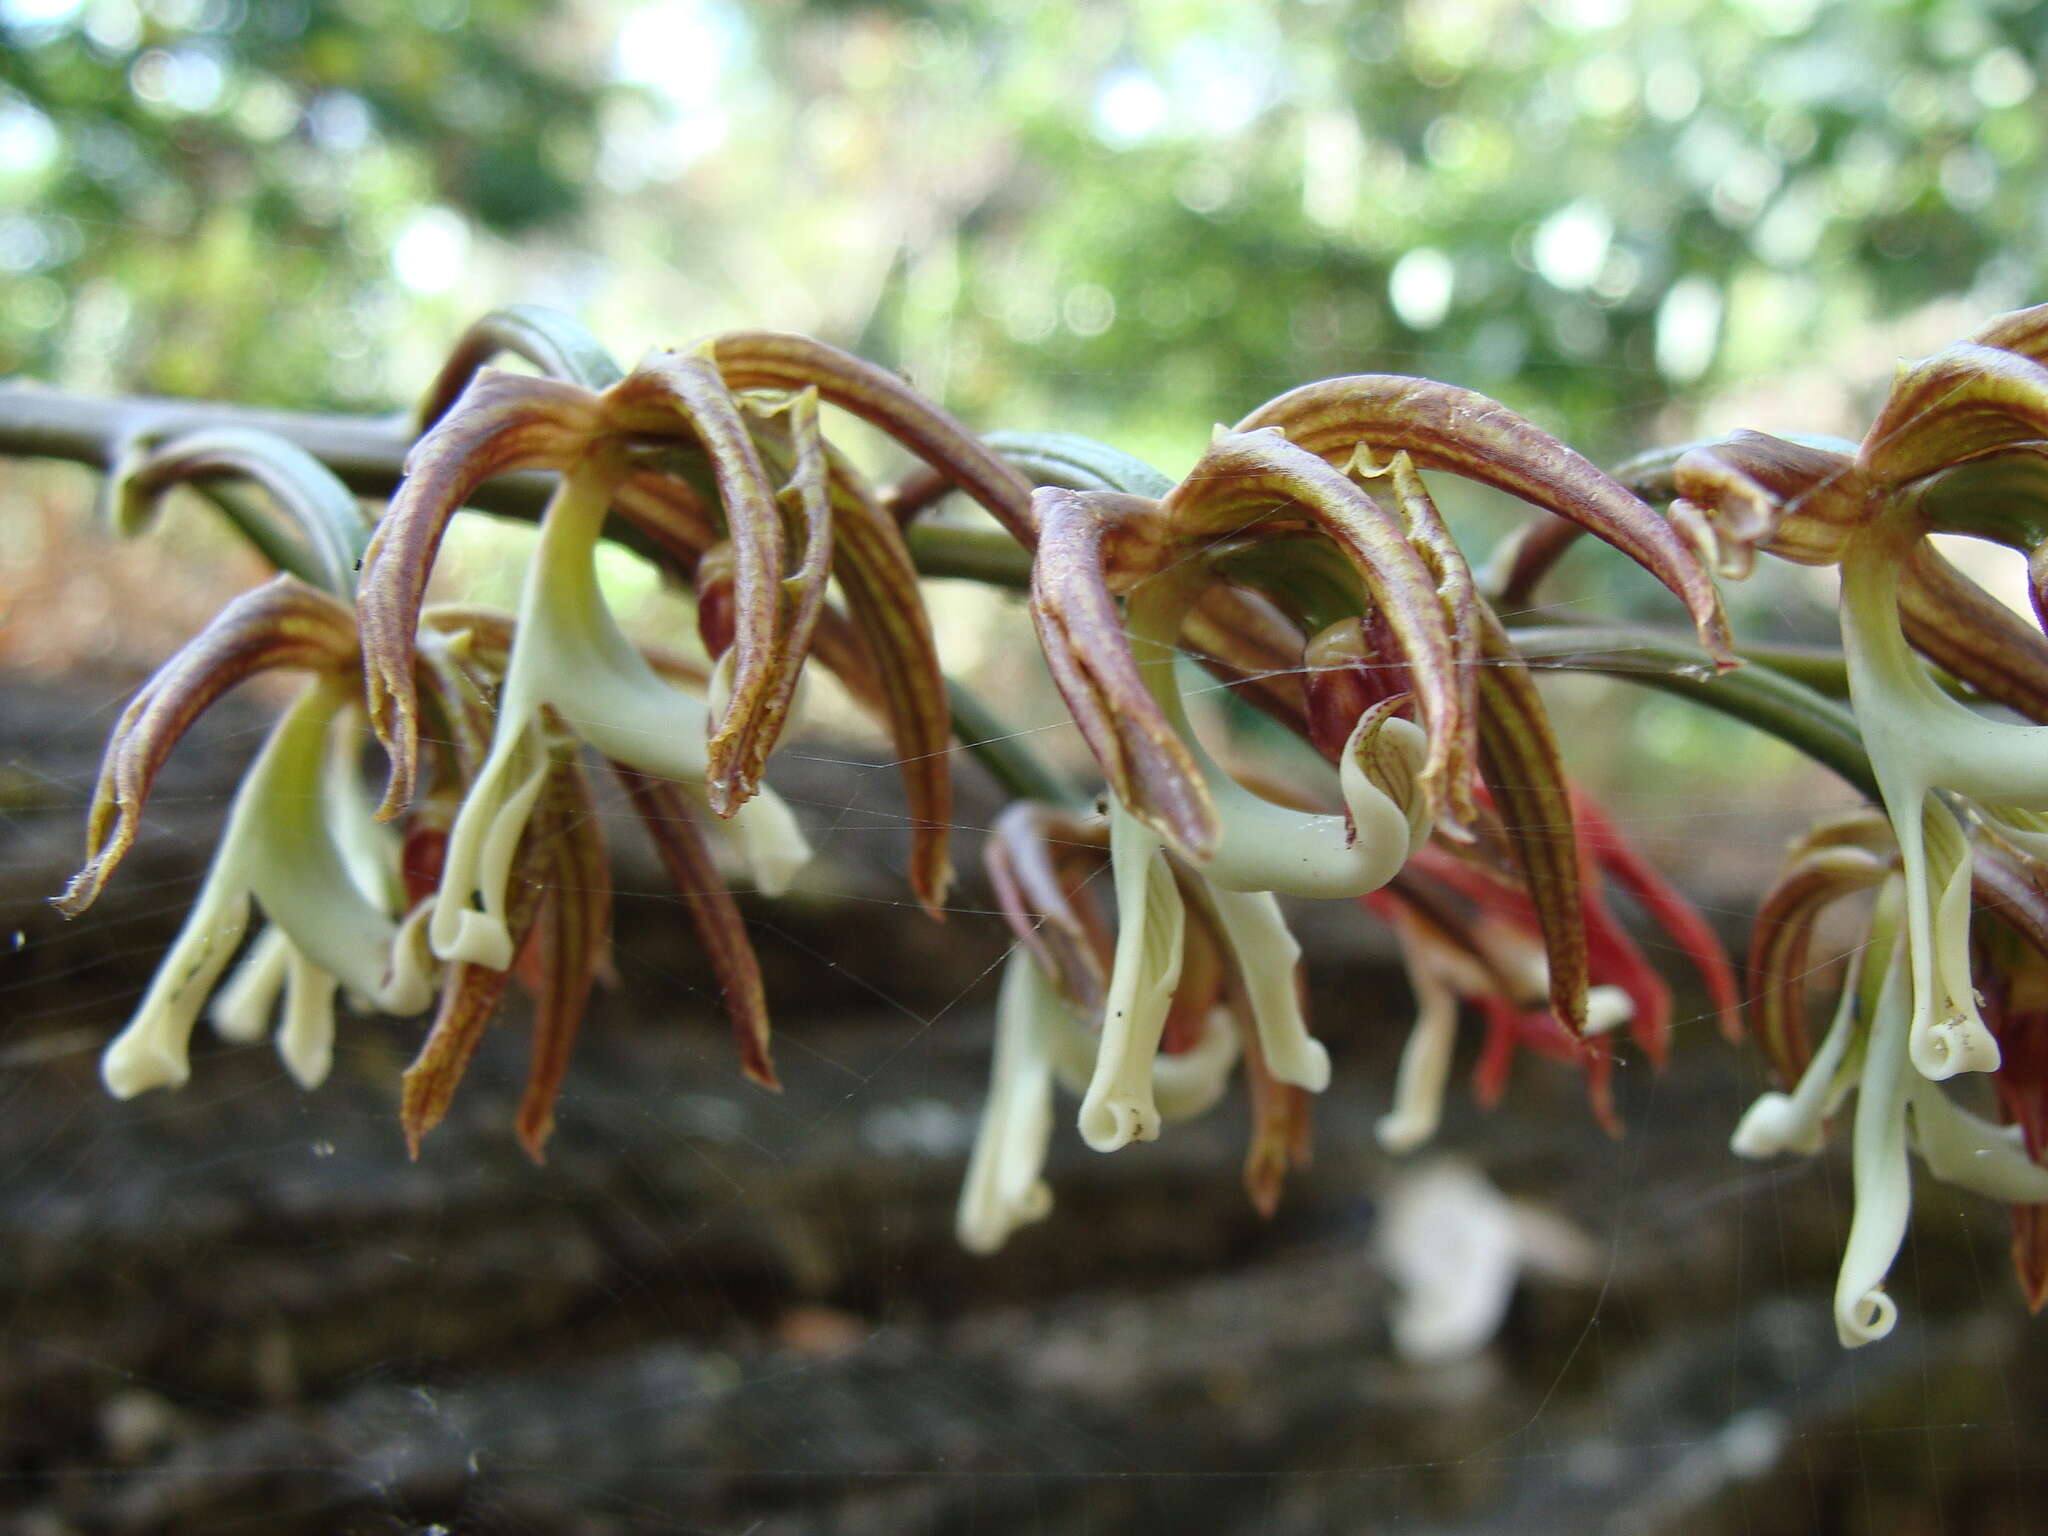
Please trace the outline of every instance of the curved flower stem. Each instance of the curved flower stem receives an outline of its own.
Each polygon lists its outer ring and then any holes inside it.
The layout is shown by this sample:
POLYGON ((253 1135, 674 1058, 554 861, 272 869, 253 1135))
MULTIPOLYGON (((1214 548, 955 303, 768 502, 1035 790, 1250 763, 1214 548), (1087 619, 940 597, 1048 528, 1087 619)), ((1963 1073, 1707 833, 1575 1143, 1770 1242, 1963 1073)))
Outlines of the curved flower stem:
POLYGON ((924 576, 966 579, 1009 590, 1029 591, 1033 554, 1000 530, 916 522, 904 531, 916 569, 924 576))
POLYGON ((1855 722, 1847 709, 1802 683, 1758 662, 1716 677, 1703 665, 1689 636, 1683 639, 1655 630, 1599 626, 1522 628, 1509 631, 1512 645, 1531 667, 1599 672, 1645 684, 1709 707, 1771 734, 1837 773, 1858 791, 1874 799, 1878 797, 1877 781, 1855 722))

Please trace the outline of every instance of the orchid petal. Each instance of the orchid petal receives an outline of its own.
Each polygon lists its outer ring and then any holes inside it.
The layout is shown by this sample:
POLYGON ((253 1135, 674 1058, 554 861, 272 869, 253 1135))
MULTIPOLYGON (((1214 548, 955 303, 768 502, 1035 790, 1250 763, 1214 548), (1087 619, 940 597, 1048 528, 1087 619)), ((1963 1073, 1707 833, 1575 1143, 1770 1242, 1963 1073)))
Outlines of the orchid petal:
MULTIPOLYGON (((725 817, 755 793, 805 650, 800 642, 785 650, 783 520, 759 451, 730 391, 708 356, 667 351, 650 354, 605 397, 606 424, 624 432, 687 428, 709 458, 732 549, 734 629, 730 650, 731 690, 725 705, 715 713, 705 753, 709 802, 715 813, 725 817)), ((818 496, 815 432, 807 449, 799 446, 795 485, 808 529, 805 571, 815 560, 829 560, 830 532, 818 496)), ((817 611, 811 601, 798 639, 806 640, 817 611)))
POLYGON ((1051 1136, 1053 1066, 1048 1043, 1048 1016, 1068 1008, 1028 950, 1014 947, 1005 962, 996 1012, 996 1031, 990 1085, 959 1199, 955 1227, 960 1244, 972 1252, 987 1254, 998 1250, 1017 1228, 1045 1218, 1052 1209, 1052 1193, 1041 1176, 1051 1136))
POLYGON ((1969 863, 1953 818, 1931 793, 1938 786, 2025 809, 2048 808, 2048 769, 2041 762, 2036 728, 1985 719, 1941 692, 1907 646, 1898 626, 1898 551, 1885 543, 1865 541, 1843 563, 1842 628, 1857 718, 1896 834, 1905 874, 1914 1004, 1913 1061, 1930 1078, 1997 1067, 1997 1047, 1978 1015, 1966 975, 1969 863))
POLYGON ((782 333, 736 332, 717 337, 708 347, 727 386, 734 391, 816 389, 821 398, 870 422, 941 473, 990 511, 1027 548, 1033 543, 1030 483, 951 417, 886 370, 809 337, 782 333))
POLYGON ((456 402, 482 367, 505 354, 516 356, 548 378, 570 382, 591 391, 603 391, 617 382, 624 372, 613 357, 586 329, 567 315, 535 304, 514 304, 490 311, 469 325, 458 338, 414 414, 421 431, 433 427, 456 402))
POLYGON ((1192 1046, 1175 1054, 1156 1054, 1152 1067, 1153 1093, 1162 1123, 1174 1123, 1197 1118, 1212 1109, 1222 1098, 1242 1048, 1237 1030, 1219 1024, 1213 1012, 1203 1025, 1192 1046))
POLYGON ((1111 841, 1118 909, 1117 947, 1104 1010, 1101 1041, 1094 1071, 1079 1114, 1080 1135, 1093 1150, 1111 1152, 1135 1140, 1155 1140, 1161 1121, 1152 1090, 1152 1065, 1181 968, 1185 925, 1185 906, 1158 834, 1119 807, 1111 810, 1111 841))
MULTIPOLYGON (((1336 545, 1359 576, 1395 637, 1414 686, 1429 748, 1422 781, 1431 806, 1461 828, 1471 817, 1469 794, 1474 726, 1467 706, 1473 687, 1469 652, 1461 657, 1450 623, 1451 615, 1471 616, 1470 572, 1440 595, 1439 574, 1410 539, 1432 523, 1435 514, 1405 458, 1383 470, 1354 455, 1349 461, 1352 471, 1367 481, 1383 473, 1404 504, 1400 515, 1388 511, 1351 476, 1269 430, 1255 433, 1219 433, 1186 480, 1158 505, 1173 549, 1201 545, 1250 530, 1307 524, 1336 545)), ((1448 557, 1463 572, 1453 546, 1448 557)), ((1156 637, 1177 643, 1176 633, 1156 637)))
POLYGON ((1416 1015, 1397 1070, 1393 1109, 1375 1122, 1375 1138, 1385 1150, 1398 1155, 1412 1151, 1432 1138, 1440 1123, 1443 1099, 1455 1049, 1458 1002, 1456 992, 1425 953, 1426 940, 1411 923, 1397 918, 1394 927, 1416 1004, 1416 1015))
MULTIPOLYGON (((746 1076, 764 1088, 780 1091, 770 1054, 770 1027, 761 972, 742 915, 695 826, 686 794, 677 784, 614 765, 693 924, 721 990, 746 1076)), ((761 801, 753 801, 741 810, 742 819, 761 801)))
POLYGON ((89 907, 134 841, 148 795, 165 760, 199 714, 235 685, 263 671, 292 668, 330 675, 352 671, 357 654, 353 621, 346 606, 289 576, 281 576, 234 599, 213 621, 154 674, 128 705, 111 734, 87 819, 87 862, 54 904, 67 916, 76 916, 89 907))
POLYGON ((1482 605, 1480 627, 1481 666, 1478 681, 1479 768, 1500 815, 1502 835, 1525 888, 1543 945, 1551 1010, 1571 1033, 1584 1033, 1590 976, 1585 911, 1585 874, 1578 843, 1576 809, 1543 701, 1529 673, 1490 609, 1482 605))
POLYGON ((1310 1036, 1302 1013, 1297 973, 1300 949, 1287 926, 1276 899, 1268 892, 1242 893, 1210 885, 1206 894, 1210 906, 1232 952, 1260 1040, 1261 1053, 1269 1071, 1279 1081, 1319 1093, 1327 1088, 1332 1070, 1326 1048, 1310 1036))
POLYGON ((334 999, 338 984, 336 976, 313 963, 295 948, 289 952, 285 1012, 277 1037, 278 1055, 301 1088, 311 1090, 324 1082, 331 1068, 335 1032, 334 999))
POLYGON ((222 427, 191 431, 160 442, 129 443, 110 472, 104 493, 113 501, 113 525, 126 537, 145 527, 163 496, 176 484, 194 484, 215 499, 271 563, 344 602, 351 596, 370 527, 359 502, 335 474, 304 448, 272 432, 222 427), (274 528, 270 519, 240 513, 239 503, 222 498, 212 483, 224 477, 251 480, 263 489, 286 522, 296 527, 297 539, 274 528))
POLYGON ((1859 1089, 1852 1136, 1852 1161, 1855 1207, 1835 1290, 1834 1310, 1840 1342, 1853 1348, 1886 1336, 1896 1323, 1897 1306, 1881 1288, 1904 1239, 1910 1212, 1911 1176, 1907 1157, 1905 1112, 1910 1074, 1906 1045, 1914 1011, 1903 955, 1895 953, 1888 963, 1871 1024, 1859 1089))
POLYGON ((1821 1151, 1827 1122, 1854 1081, 1844 1070, 1853 1041, 1860 1031, 1857 1015, 1864 955, 1860 950, 1853 957, 1821 1048, 1805 1066, 1790 1094, 1770 1090, 1759 1097, 1744 1114, 1729 1142, 1735 1155, 1758 1160, 1787 1151, 1810 1155, 1821 1151))
POLYGON ((1306 1166, 1310 1160, 1311 1099, 1304 1089, 1281 1082, 1268 1070, 1260 1050, 1258 1032, 1244 1015, 1250 1010, 1240 1003, 1233 1005, 1251 1097, 1252 1127, 1243 1168, 1243 1180, 1250 1202, 1261 1217, 1269 1219, 1276 1213, 1285 1176, 1289 1168, 1306 1166))
POLYGON ((363 648, 366 695, 371 725, 393 766, 380 814, 386 820, 409 803, 414 790, 419 738, 417 689, 414 668, 418 622, 427 581, 448 522, 480 485, 500 474, 523 468, 564 469, 584 451, 602 424, 598 399, 574 385, 484 368, 454 405, 408 453, 405 476, 367 546, 356 597, 363 648))
POLYGON ((947 841, 952 818, 951 723, 944 678, 916 570, 900 529, 883 511, 853 468, 826 444, 825 452, 834 544, 834 571, 852 626, 869 655, 911 817, 910 885, 929 915, 940 918, 951 875, 947 841))
POLYGON ((1168 635, 1163 654, 1135 657, 1108 580, 1115 551, 1156 519, 1156 503, 1092 493, 1042 490, 1033 499, 1040 536, 1032 570, 1032 615, 1047 668, 1116 798, 1196 863, 1213 853, 1220 831, 1216 811, 1187 743, 1167 719, 1146 680, 1149 672, 1173 667, 1173 635, 1168 635))
POLYGON ((273 924, 262 929, 226 982, 214 994, 207 1016, 219 1038, 237 1044, 252 1044, 268 1033, 277 1004, 283 992, 292 958, 291 944, 283 931, 273 924))
POLYGON ((1743 429, 1724 440, 1686 451, 1677 461, 1672 480, 1678 499, 1671 508, 1674 522, 1682 523, 1698 517, 1719 548, 1724 574, 1746 576, 1758 547, 1796 563, 1817 565, 1837 562, 1868 515, 1863 477, 1850 455, 1743 429))
POLYGON ((1859 462, 1874 479, 1896 486, 1961 462, 2023 442, 2048 438, 2048 366, 2015 352, 1966 340, 1952 345, 1901 372, 1864 441, 1859 462))
POLYGON ((1580 524, 1640 563, 1686 604, 1705 648, 1721 669, 1737 665, 1717 592, 1694 552, 1667 522, 1582 457, 1492 399, 1458 387, 1404 376, 1360 375, 1303 386, 1269 402, 1237 425, 1238 433, 1278 426, 1295 445, 1334 463, 1347 463, 1362 442, 1379 455, 1405 450, 1422 469, 1443 469, 1494 487, 1580 524))

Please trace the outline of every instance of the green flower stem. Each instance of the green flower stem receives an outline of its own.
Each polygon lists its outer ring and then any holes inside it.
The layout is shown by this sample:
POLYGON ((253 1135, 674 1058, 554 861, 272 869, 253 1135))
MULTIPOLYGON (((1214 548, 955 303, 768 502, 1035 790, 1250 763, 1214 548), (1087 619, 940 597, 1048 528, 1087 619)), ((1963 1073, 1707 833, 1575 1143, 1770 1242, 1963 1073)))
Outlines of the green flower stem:
POLYGON ((1839 703, 1758 661, 1717 677, 1702 660, 1693 641, 1653 629, 1602 627, 1522 627, 1508 632, 1513 647, 1532 667, 1596 672, 1645 684, 1711 708, 1779 738, 1838 774, 1860 792, 1876 800, 1878 793, 1875 776, 1852 714, 1839 703))
POLYGON ((904 530, 915 566, 922 575, 973 580, 981 584, 1021 591, 1029 589, 1032 555, 1005 533, 995 528, 970 528, 919 521, 904 530))
MULTIPOLYGON (((294 443, 320 461, 357 495, 386 500, 397 486, 415 433, 407 414, 373 417, 267 409, 228 403, 142 396, 98 398, 17 380, 0 386, 0 455, 54 458, 104 470, 110 467, 121 446, 140 435, 163 436, 218 427, 265 432, 294 443)), ((479 508, 537 521, 551 491, 553 477, 535 472, 503 476, 480 488, 470 503, 479 508)))
MULTIPOLYGON (((308 553, 280 532, 263 510, 234 477, 221 476, 189 482, 270 565, 320 590, 330 590, 332 585, 324 571, 308 553)), ((345 601, 352 600, 352 590, 336 593, 345 601)))

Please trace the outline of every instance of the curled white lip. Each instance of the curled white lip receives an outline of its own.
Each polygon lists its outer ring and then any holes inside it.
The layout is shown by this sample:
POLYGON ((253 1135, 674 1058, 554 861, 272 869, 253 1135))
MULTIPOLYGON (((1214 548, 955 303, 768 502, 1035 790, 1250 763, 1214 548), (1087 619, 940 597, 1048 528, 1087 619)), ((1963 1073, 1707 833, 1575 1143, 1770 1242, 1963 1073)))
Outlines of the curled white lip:
POLYGON ((343 846, 352 818, 336 802, 328 742, 339 715, 352 706, 352 688, 337 679, 322 679, 309 686, 283 716, 240 787, 209 873, 180 934, 163 960, 137 1013, 102 1058, 102 1076, 110 1091, 123 1099, 157 1086, 177 1086, 189 1077, 188 1044, 197 1016, 247 929, 254 901, 282 937, 287 1008, 286 1031, 280 1042, 294 1075, 310 1086, 324 1077, 332 1039, 331 998, 340 983, 392 1014, 415 1014, 432 1000, 431 979, 401 952, 401 923, 363 889, 357 877, 363 854, 343 846))

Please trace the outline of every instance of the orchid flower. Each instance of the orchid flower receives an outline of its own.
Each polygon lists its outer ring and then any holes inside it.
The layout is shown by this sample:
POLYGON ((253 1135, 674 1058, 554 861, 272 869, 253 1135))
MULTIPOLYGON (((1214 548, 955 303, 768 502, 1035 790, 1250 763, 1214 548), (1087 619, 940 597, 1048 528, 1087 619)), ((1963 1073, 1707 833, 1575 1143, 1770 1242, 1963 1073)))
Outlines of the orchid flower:
MULTIPOLYGON (((819 403, 836 404, 874 423, 1028 537, 1028 489, 1017 474, 891 374, 807 338, 748 332, 718 338, 690 352, 654 352, 625 376, 567 321, 524 313, 489 318, 459 346, 421 414, 432 423, 367 554, 360 599, 373 724, 394 765, 383 811, 391 815, 411 797, 419 737, 409 664, 425 588, 448 519, 483 482, 510 469, 546 469, 580 481, 548 517, 527 594, 532 606, 570 604, 544 642, 551 658, 512 665, 535 703, 553 708, 617 761, 692 774, 713 813, 730 818, 762 791, 762 771, 785 726, 802 664, 814 650, 888 719, 912 809, 911 885, 929 912, 940 914, 948 881, 949 715, 928 619, 901 529, 819 430, 819 403), (677 704, 636 676, 594 584, 582 574, 610 509, 621 513, 626 534, 699 591, 699 629, 717 660, 710 709, 677 704), (509 348, 569 377, 536 379, 480 367, 489 356, 509 348), (841 588, 844 613, 824 598, 828 577, 841 588)), ((514 816, 492 836, 466 827, 460 865, 436 929, 436 943, 452 954, 504 955, 504 916, 492 859, 502 855, 533 760, 530 742, 493 766, 493 798, 514 816)), ((766 890, 785 885, 796 850, 788 816, 771 798, 740 833, 757 850, 757 882, 766 890)))
POLYGON ((280 720, 237 792, 220 845, 191 912, 130 1024, 108 1049, 101 1068, 109 1090, 120 1097, 186 1081, 191 1028, 249 926, 252 901, 272 923, 246 978, 221 1001, 220 1014, 230 1034, 259 1033, 280 987, 288 996, 279 1050, 292 1074, 309 1088, 324 1078, 331 1055, 333 995, 341 985, 386 1013, 409 1014, 424 1009, 432 998, 430 964, 399 902, 396 837, 364 826, 351 781, 357 657, 353 620, 345 605, 291 577, 281 576, 239 598, 152 678, 125 710, 110 739, 88 823, 88 861, 57 904, 69 916, 86 910, 132 846, 151 787, 174 746, 200 713, 229 688, 258 672, 281 668, 311 672, 314 678, 280 720))
MULTIPOLYGON (((2048 1173, 2018 1125, 1999 1126, 1961 1107, 1910 1058, 1915 1009, 1910 976, 1910 886, 1902 851, 1887 847, 1865 817, 1825 822, 1795 848, 1778 885, 1766 900, 1756 952, 1762 1032, 1775 1062, 1801 1064, 1787 1091, 1767 1091, 1747 1111, 1732 1138, 1732 1149, 1747 1158, 1820 1150, 1830 1120, 1853 1090, 1856 1097, 1851 1143, 1855 1206, 1835 1294, 1837 1331, 1845 1347, 1868 1343, 1889 1333, 1896 1321, 1896 1305, 1882 1287, 1905 1235, 1911 1200, 1909 1152, 1916 1152, 1932 1177, 1950 1185, 2029 1207, 2048 1200, 2048 1173), (1878 893, 1869 937, 1853 957, 1831 1024, 1811 1057, 1783 1022, 1806 974, 1815 924, 1835 901, 1873 889, 1878 893)), ((1979 977, 1992 987, 2002 1027, 2017 1035, 2024 1031, 2023 1011, 2031 1005, 2031 981, 2014 989, 2007 978, 2032 976, 2045 962, 2008 953, 1979 977)), ((2026 1095, 2000 1070, 2001 1099, 2010 1105, 2026 1095)), ((1967 903, 1972 885, 1970 855, 1963 854, 1962 899, 1967 903)))
POLYGON ((1082 1097, 1080 1132, 1091 1147, 1104 1151, 1157 1135, 1162 1124, 1203 1114, 1218 1101, 1241 1054, 1252 1086, 1254 1129, 1244 1177, 1255 1207, 1270 1215, 1287 1166, 1307 1160, 1305 1094, 1326 1087, 1330 1064, 1302 1017, 1296 972, 1299 951, 1268 897, 1221 891, 1164 852, 1155 833, 1113 809, 1107 823, 1021 801, 1004 813, 987 847, 988 874, 1018 942, 1004 968, 989 1096, 961 1200, 958 1228, 963 1245, 990 1252, 1017 1227, 1046 1215, 1051 1200, 1040 1176, 1051 1132, 1051 1086, 1057 1080, 1082 1097), (1105 921, 1093 889, 1109 854, 1118 900, 1115 930, 1105 921))
POLYGON ((1535 694, 1421 482, 1418 467, 1441 467, 1503 488, 1598 533, 1640 560, 1685 601, 1715 662, 1734 665, 1713 585, 1689 548, 1652 510, 1576 455, 1483 396, 1421 381, 1367 375, 1285 395, 1216 440, 1188 477, 1159 500, 1127 494, 1040 490, 1032 610, 1048 665, 1118 802, 1217 888, 1350 897, 1384 886, 1433 830, 1467 841, 1481 775, 1508 807, 1517 859, 1542 911, 1557 1011, 1575 1031, 1583 1028, 1586 984, 1575 853, 1548 830, 1569 822, 1561 769, 1535 694), (1220 768, 1189 730, 1172 669, 1184 638, 1199 631, 1202 654, 1264 652, 1267 672, 1306 669, 1305 723, 1335 764, 1343 815, 1271 805, 1220 768), (1336 702, 1318 675, 1343 668, 1316 648, 1350 644, 1349 661, 1397 681, 1336 702), (1220 624, 1213 596, 1219 589, 1259 604, 1220 624))
POLYGON ((1847 450, 1747 433, 1685 455, 1676 465, 1673 517, 1717 544, 1725 567, 1740 572, 1758 548, 1804 563, 1841 565, 1841 628, 1855 715, 1897 842, 1902 867, 1911 1012, 1907 1056, 1930 1079, 1997 1068, 2000 1052, 1968 982, 1969 884, 1962 830, 1940 792, 1969 796, 1990 817, 2048 809, 2048 779, 2037 726, 1997 720, 1943 692, 1928 661, 2034 720, 2048 719, 2048 639, 2003 610, 1942 560, 1927 537, 1943 529, 2041 548, 2042 487, 2035 471, 2048 426, 2043 309, 2002 317, 1978 334, 1902 371, 1863 444, 1847 450))

